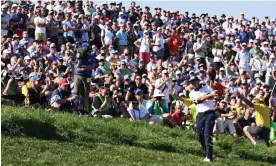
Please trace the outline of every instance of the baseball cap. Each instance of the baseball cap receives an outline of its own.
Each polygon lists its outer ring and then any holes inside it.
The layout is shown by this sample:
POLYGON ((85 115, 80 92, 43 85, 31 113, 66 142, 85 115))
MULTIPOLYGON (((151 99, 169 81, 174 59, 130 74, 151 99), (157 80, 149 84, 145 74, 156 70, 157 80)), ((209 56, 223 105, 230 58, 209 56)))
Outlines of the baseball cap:
POLYGON ((130 80, 130 79, 129 75, 125 75, 124 78, 124 80, 130 80))
POLYGON ((222 67, 218 70, 223 71, 224 71, 226 70, 222 67))
POLYGON ((240 42, 240 40, 238 39, 236 39, 235 42, 240 42))
POLYGON ((255 40, 251 39, 250 38, 249 43, 253 43, 254 41, 255 40))
POLYGON ((163 28, 159 27, 158 26, 157 31, 162 30, 162 29, 163 28))
POLYGON ((275 56, 276 55, 272 54, 270 56, 271 60, 273 57, 275 60, 275 56))
POLYGON ((167 74, 169 72, 167 70, 163 70, 162 73, 163 74, 167 74))
POLYGON ((147 78, 147 76, 148 75, 144 74, 143 73, 142 78, 147 78))
POLYGON ((198 81, 200 79, 197 77, 192 77, 189 79, 189 83, 190 82, 198 81))
POLYGON ((118 51, 113 49, 113 50, 110 51, 111 54, 115 54, 119 52, 118 51))
POLYGON ((11 53, 11 51, 7 49, 5 49, 4 51, 3 49, 3 54, 11 53))
POLYGON ((243 46, 247 46, 247 44, 245 43, 240 44, 243 46))
POLYGON ((26 56, 25 55, 24 60, 31 60, 31 57, 30 56, 26 56))
POLYGON ((264 102, 264 97, 261 95, 260 94, 256 95, 256 97, 254 99, 254 100, 258 100, 262 102, 264 102))
POLYGON ((33 80, 36 81, 42 80, 40 79, 42 78, 38 75, 34 75, 36 76, 33 76, 33 80))
POLYGON ((135 95, 139 95, 137 94, 144 92, 140 89, 138 89, 135 91, 135 95))
POLYGON ((257 72, 254 76, 254 78, 260 78, 260 76, 257 72))
POLYGON ((183 73, 179 70, 177 70, 176 73, 176 75, 181 74, 183 73))
POLYGON ((64 79, 60 79, 58 83, 60 84, 58 85, 65 85, 63 86, 70 85, 68 81, 66 80, 68 79, 62 78, 64 79))

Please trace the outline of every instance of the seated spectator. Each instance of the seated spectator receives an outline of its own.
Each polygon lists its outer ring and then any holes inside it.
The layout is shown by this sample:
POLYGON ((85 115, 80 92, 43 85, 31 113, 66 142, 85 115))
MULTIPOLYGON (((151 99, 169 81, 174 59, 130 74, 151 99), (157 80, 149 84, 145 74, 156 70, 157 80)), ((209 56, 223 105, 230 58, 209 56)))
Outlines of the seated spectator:
POLYGON ((247 126, 252 126, 256 125, 255 118, 252 117, 252 111, 251 109, 247 109, 245 112, 244 116, 240 116, 237 120, 238 122, 236 126, 235 125, 238 136, 239 135, 243 135, 243 128, 247 126))

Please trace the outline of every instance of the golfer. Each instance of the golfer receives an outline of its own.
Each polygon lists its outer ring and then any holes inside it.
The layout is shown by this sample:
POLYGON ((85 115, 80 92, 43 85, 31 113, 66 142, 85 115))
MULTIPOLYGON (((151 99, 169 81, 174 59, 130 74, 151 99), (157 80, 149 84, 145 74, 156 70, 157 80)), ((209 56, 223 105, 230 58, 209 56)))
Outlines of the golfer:
POLYGON ((209 87, 199 84, 200 80, 196 77, 191 77, 189 81, 192 84, 193 88, 189 95, 193 102, 195 102, 198 113, 196 120, 196 130, 199 141, 205 153, 206 157, 204 160, 206 162, 212 162, 214 159, 213 151, 212 134, 213 129, 215 122, 216 117, 214 109, 215 109, 212 101, 214 96, 218 94, 216 90, 211 91, 209 87))

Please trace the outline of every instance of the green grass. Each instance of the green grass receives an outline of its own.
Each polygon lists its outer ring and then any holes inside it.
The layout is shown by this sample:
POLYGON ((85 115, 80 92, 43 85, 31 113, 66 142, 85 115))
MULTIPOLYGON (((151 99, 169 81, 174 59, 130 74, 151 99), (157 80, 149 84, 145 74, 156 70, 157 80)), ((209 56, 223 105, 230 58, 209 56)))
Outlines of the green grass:
MULTIPOLYGON (((2 138, 1 145, 3 165, 35 165, 33 166, 42 165, 159 165, 211 165, 202 161, 204 156, 197 141, 194 131, 188 130, 173 129, 168 127, 156 125, 152 127, 142 122, 132 122, 122 119, 115 119, 109 120, 87 117, 79 117, 73 114, 55 113, 46 113, 41 110, 31 110, 24 108, 2 106, 2 138)), ((266 147, 265 145, 259 144, 254 147, 250 144, 248 140, 244 140, 225 135, 221 135, 215 144, 214 149, 217 159, 212 165, 276 165, 276 151, 275 147, 266 147)))

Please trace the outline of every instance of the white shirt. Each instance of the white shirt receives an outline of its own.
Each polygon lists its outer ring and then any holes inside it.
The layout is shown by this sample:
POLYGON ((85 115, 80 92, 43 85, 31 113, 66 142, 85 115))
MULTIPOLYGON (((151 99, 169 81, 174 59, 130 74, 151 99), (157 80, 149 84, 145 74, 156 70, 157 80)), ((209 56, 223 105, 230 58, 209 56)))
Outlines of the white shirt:
POLYGON ((154 53, 155 52, 163 48, 164 48, 164 42, 165 42, 163 37, 162 34, 159 38, 156 34, 155 36, 154 34, 153 39, 154 44, 160 45, 158 46, 154 46, 153 48, 154 53))
MULTIPOLYGON (((189 96, 192 100, 193 101, 197 103, 198 98, 201 96, 205 95, 210 94, 212 89, 207 87, 208 86, 202 86, 199 90, 199 91, 192 90, 189 95, 189 96)), ((202 103, 200 103, 196 104, 196 110, 200 113, 207 112, 205 111, 213 110, 215 109, 213 103, 213 101, 209 99, 204 100, 202 103)))
POLYGON ((253 59, 253 57, 250 61, 250 64, 252 64, 251 69, 251 71, 261 71, 262 69, 262 63, 260 59, 253 59))
MULTIPOLYGON (((47 23, 47 21, 45 17, 35 17, 34 21, 35 25, 37 23, 47 23)), ((35 33, 41 33, 46 34, 46 27, 40 27, 36 26, 35 31, 35 33)))
MULTIPOLYGON (((170 103, 169 94, 169 88, 170 90, 172 86, 172 82, 171 81, 167 81, 165 85, 164 85, 160 88, 158 89, 165 95, 165 99, 168 105, 169 101, 170 103)), ((158 79, 157 79, 155 83, 155 87, 160 86, 158 85, 162 84, 163 80, 164 79, 160 78, 158 79)))
POLYGON ((150 52, 150 40, 143 37, 137 40, 141 43, 140 46, 140 52, 150 52))
POLYGON ((106 27, 103 31, 102 29, 101 36, 104 37, 104 43, 107 45, 112 45, 113 43, 113 41, 114 35, 112 31, 107 29, 106 27))

